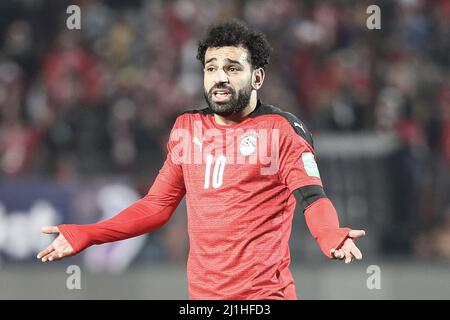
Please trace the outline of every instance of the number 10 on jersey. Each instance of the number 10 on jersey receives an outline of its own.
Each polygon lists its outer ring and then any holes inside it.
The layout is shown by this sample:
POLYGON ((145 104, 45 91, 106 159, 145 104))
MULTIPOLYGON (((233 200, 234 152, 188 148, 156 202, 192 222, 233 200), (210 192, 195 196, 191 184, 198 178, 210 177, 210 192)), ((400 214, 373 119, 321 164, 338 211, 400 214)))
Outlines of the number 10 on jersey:
MULTIPOLYGON (((221 187, 223 181, 223 177, 226 161, 227 160, 225 156, 221 155, 215 160, 212 177, 212 187, 216 189, 220 187, 221 187)), ((211 169, 213 162, 213 156, 211 155, 207 155, 206 158, 205 176, 204 183, 204 189, 208 189, 210 187, 211 173, 211 169)))

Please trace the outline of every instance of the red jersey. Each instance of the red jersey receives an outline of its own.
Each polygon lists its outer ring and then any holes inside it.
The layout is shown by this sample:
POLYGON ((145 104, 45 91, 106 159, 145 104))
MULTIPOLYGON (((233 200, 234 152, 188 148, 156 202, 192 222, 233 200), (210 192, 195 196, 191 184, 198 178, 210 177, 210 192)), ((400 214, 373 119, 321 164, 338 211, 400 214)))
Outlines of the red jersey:
MULTIPOLYGON (((187 269, 190 299, 296 299, 294 281, 289 269, 290 261, 289 240, 296 201, 293 195, 293 191, 304 186, 313 185, 322 186, 314 155, 311 136, 302 122, 292 115, 272 106, 264 105, 258 101, 256 109, 240 123, 228 126, 220 125, 215 122, 213 113, 209 108, 185 113, 177 118, 169 139, 167 158, 147 196, 112 219, 91 226, 63 225, 59 228, 77 253, 89 245, 123 239, 150 231, 163 225, 170 217, 184 195, 186 195, 190 248, 187 269)), ((329 239, 324 253, 347 236, 341 232, 338 238, 329 239)), ((326 230, 319 225, 318 230, 326 230)))

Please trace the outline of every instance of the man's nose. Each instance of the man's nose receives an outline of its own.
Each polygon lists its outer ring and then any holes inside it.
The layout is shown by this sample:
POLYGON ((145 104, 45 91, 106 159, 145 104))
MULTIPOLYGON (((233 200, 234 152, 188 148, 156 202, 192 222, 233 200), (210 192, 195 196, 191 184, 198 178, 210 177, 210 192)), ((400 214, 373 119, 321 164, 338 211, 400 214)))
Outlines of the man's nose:
POLYGON ((215 84, 222 83, 228 83, 229 81, 228 77, 226 73, 223 69, 219 69, 221 70, 218 70, 215 81, 217 83, 215 84))

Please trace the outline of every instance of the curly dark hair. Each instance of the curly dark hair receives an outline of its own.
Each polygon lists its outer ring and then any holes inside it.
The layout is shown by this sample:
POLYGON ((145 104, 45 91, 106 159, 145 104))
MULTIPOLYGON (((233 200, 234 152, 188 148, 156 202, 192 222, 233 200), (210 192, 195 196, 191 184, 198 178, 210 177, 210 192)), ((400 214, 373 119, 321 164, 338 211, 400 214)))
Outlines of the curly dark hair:
POLYGON ((272 50, 265 35, 259 32, 251 30, 248 27, 245 23, 239 20, 230 20, 213 25, 208 31, 205 38, 198 43, 197 59, 205 66, 205 54, 208 48, 216 48, 226 46, 242 46, 248 50, 250 54, 251 64, 254 69, 259 68, 264 68, 269 64, 270 56, 272 50))

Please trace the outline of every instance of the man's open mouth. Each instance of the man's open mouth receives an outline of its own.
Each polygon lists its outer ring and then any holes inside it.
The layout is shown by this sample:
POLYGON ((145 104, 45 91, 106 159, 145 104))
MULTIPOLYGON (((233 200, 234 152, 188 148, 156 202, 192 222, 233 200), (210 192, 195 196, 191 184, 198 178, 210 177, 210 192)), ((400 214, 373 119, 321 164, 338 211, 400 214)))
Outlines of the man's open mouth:
POLYGON ((212 100, 215 102, 221 102, 230 100, 231 96, 231 94, 229 90, 225 89, 214 89, 212 93, 212 100))

